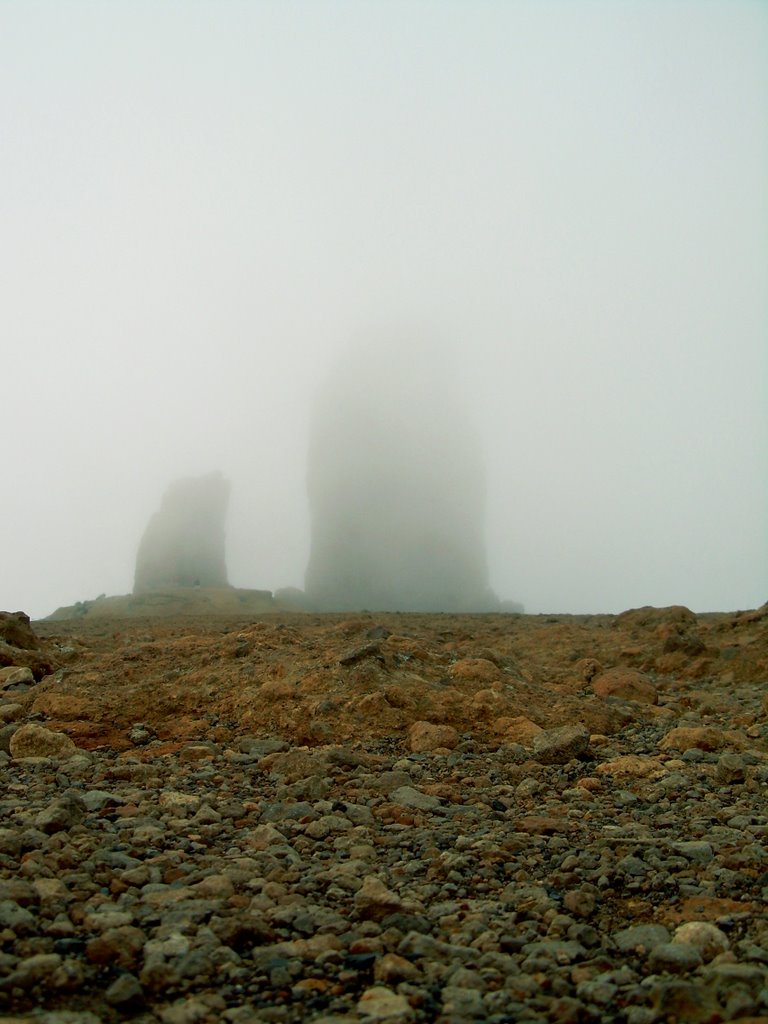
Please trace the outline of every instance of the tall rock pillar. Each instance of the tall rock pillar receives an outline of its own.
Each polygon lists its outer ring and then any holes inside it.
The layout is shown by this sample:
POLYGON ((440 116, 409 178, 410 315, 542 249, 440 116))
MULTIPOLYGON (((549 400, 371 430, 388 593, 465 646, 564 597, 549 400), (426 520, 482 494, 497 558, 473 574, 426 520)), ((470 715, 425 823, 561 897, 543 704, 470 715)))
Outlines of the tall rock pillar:
POLYGON ((225 522, 230 486, 220 473, 212 473, 200 477, 183 479, 172 483, 163 497, 160 509, 150 519, 140 543, 137 556, 133 593, 138 594, 167 587, 190 587, 195 586, 228 587, 225 554, 225 522))

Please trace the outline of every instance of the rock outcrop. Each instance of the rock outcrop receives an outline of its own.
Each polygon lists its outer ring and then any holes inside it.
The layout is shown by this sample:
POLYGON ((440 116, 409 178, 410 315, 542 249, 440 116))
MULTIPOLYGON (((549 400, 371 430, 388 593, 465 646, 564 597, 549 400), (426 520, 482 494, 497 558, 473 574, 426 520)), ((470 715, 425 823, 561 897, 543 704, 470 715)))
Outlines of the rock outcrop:
POLYGON ((391 347, 373 351, 359 352, 338 367, 322 394, 315 411, 309 461, 308 487, 311 517, 311 552, 305 580, 306 598, 316 610, 496 611, 500 604, 488 585, 484 532, 484 475, 480 449, 439 351, 410 350, 394 362, 391 347))
POLYGON ((168 587, 228 587, 225 554, 225 521, 230 485, 218 472, 200 477, 178 480, 170 486, 164 496, 159 511, 153 515, 142 538, 138 551, 133 593, 139 594, 168 587))
POLYGON ((12 613, 0 610, 0 690, 20 684, 24 686, 27 680, 23 675, 15 675, 15 669, 28 669, 32 674, 34 680, 40 680, 46 675, 54 671, 55 661, 41 645, 31 626, 29 616, 20 611, 12 613))
POLYGON ((15 613, 0 611, 0 641, 17 648, 25 650, 37 650, 40 646, 39 641, 32 629, 29 616, 20 610, 15 613))

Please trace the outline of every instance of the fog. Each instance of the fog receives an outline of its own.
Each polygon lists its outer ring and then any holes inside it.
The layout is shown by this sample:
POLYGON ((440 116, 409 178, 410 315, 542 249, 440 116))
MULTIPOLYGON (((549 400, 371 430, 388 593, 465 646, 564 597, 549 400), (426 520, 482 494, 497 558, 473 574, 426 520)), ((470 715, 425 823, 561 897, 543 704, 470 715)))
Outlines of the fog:
MULTIPOLYGON (((255 588, 304 587, 311 532, 307 486, 314 414, 336 365, 365 338, 377 337, 393 382, 409 378, 409 340, 428 338, 449 356, 467 428, 476 440, 484 482, 483 525, 488 581, 498 597, 523 601, 528 611, 596 612, 675 602, 700 610, 754 607, 768 598, 768 246, 768 6, 756 0, 656 2, 357 0, 66 3, 18 1, 0 4, 0 242, 3 483, 0 495, 0 607, 44 616, 63 603, 132 590, 138 542, 172 480, 220 471, 230 483, 225 560, 231 584, 255 588)), ((427 396, 390 429, 416 427, 435 399, 427 396)), ((343 385, 365 404, 365 373, 343 385)))
POLYGON ((499 611, 501 605, 489 587, 485 539, 485 483, 481 447, 461 397, 458 378, 445 345, 429 344, 425 328, 400 331, 393 327, 360 340, 332 366, 313 406, 308 465, 308 491, 311 526, 310 558, 305 578, 306 597, 312 608, 334 611, 363 608, 396 611, 499 611))
POLYGON ((225 522, 230 486, 217 472, 201 476, 174 481, 165 493, 160 507, 150 520, 142 537, 137 554, 133 593, 140 594, 171 587, 227 587, 225 522))

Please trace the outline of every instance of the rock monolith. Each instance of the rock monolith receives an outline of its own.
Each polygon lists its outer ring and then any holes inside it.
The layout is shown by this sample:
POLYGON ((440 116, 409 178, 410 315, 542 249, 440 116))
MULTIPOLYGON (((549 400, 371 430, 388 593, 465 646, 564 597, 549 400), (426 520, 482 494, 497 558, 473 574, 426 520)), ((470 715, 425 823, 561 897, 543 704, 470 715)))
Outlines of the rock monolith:
POLYGON ((499 601, 489 587, 484 534, 485 479, 480 448, 442 354, 436 349, 399 349, 395 357, 392 348, 382 344, 379 348, 356 351, 336 367, 316 403, 309 455, 308 489, 311 519, 311 551, 305 579, 306 600, 317 610, 498 611, 499 601))
POLYGON ((160 508, 151 518, 144 533, 138 550, 133 593, 138 594, 169 587, 228 587, 225 554, 225 522, 230 486, 220 473, 211 473, 200 477, 184 479, 174 482, 165 493, 160 508))

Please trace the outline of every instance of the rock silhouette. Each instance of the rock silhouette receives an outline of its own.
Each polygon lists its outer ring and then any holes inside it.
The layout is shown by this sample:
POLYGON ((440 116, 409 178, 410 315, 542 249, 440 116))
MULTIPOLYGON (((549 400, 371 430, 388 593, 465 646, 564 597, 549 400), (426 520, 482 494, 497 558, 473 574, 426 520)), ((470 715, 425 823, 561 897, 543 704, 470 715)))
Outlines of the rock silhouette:
POLYGON ((424 349, 393 360, 391 347, 357 353, 338 367, 321 395, 315 413, 309 457, 308 488, 311 517, 311 551, 305 579, 306 597, 317 610, 487 611, 499 608, 498 600, 489 588, 484 535, 484 473, 479 446, 446 370, 437 354, 424 349))
POLYGON ((142 538, 138 551, 133 592, 139 594, 167 587, 228 587, 225 554, 225 522, 230 486, 220 473, 214 472, 200 477, 183 479, 173 483, 165 493, 159 511, 152 516, 142 538))

